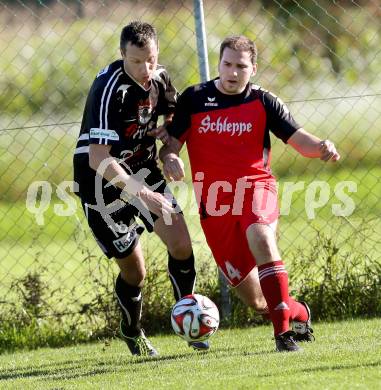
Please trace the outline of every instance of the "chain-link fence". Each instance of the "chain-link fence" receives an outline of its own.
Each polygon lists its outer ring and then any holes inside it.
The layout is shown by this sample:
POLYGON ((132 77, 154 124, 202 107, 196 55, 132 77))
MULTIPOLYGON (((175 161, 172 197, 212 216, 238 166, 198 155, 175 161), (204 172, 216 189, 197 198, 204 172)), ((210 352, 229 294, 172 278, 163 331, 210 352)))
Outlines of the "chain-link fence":
MULTIPOLYGON (((105 259, 92 238, 72 189, 72 157, 87 92, 97 72, 119 56, 118 49, 120 29, 133 19, 140 19, 153 23, 158 30, 160 42, 160 62, 166 66, 178 91, 200 81, 196 45, 193 1, 47 0, 24 0, 10 1, 0 0, 1 33, 0 38, 0 220, 0 317, 4 320, 16 313, 32 313, 35 318, 73 318, 84 313, 95 303, 102 308, 101 293, 111 294, 115 267, 105 259)), ((211 1, 204 1, 205 25, 211 78, 217 76, 219 44, 226 35, 244 34, 256 41, 259 55, 256 83, 282 97, 299 123, 319 137, 333 139, 342 155, 340 163, 335 166, 303 158, 273 138, 273 170, 279 180, 281 211, 279 244, 286 262, 291 266, 296 256, 307 252, 322 231, 335 240, 336 245, 363 261, 363 254, 373 262, 380 262, 380 214, 381 81, 379 77, 381 70, 381 9, 379 1, 295 1, 211 1), (360 239, 361 245, 354 245, 354 239, 360 239)), ((217 280, 217 272, 200 228, 197 215, 189 204, 190 196, 182 200, 196 255, 200 290, 205 279, 217 280)), ((145 233, 142 239, 148 265, 149 283, 166 283, 166 250, 157 238, 145 233)))

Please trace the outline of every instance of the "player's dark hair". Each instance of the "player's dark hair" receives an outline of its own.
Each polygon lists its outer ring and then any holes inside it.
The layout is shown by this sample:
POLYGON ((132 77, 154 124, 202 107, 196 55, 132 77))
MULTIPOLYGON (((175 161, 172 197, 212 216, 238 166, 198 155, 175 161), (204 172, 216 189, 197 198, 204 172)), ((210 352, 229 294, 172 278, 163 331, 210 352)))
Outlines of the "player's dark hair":
POLYGON ((152 38, 156 43, 158 42, 156 30, 151 24, 139 21, 134 21, 123 27, 120 38, 120 49, 124 52, 126 48, 127 43, 129 42, 133 45, 137 46, 141 48, 145 47, 152 38))
POLYGON ((232 36, 225 38, 220 47, 220 61, 222 57, 225 48, 229 48, 233 50, 240 51, 245 51, 249 52, 252 64, 255 64, 257 61, 257 48, 254 42, 245 36, 242 35, 238 36, 232 36))

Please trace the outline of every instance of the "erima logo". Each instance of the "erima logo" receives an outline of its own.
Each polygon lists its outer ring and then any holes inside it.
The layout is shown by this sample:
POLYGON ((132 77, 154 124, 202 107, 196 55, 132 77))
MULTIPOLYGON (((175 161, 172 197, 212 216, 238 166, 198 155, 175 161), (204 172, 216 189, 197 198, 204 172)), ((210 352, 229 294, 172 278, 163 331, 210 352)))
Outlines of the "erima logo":
POLYGON ((215 100, 216 98, 214 97, 210 98, 212 97, 207 97, 208 102, 206 102, 205 101, 204 106, 208 106, 217 107, 218 105, 217 101, 216 103, 215 100))

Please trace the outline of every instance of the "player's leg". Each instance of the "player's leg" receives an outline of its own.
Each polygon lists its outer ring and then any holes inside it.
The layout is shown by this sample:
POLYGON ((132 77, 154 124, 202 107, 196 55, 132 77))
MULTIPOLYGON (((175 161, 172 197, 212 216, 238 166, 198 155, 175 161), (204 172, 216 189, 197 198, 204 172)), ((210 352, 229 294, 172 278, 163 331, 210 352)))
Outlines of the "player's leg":
POLYGON ((140 243, 138 242, 135 247, 129 255, 123 258, 114 258, 118 266, 119 266, 120 272, 116 279, 115 286, 115 292, 121 310, 122 318, 122 323, 123 333, 128 336, 134 337, 140 334, 141 328, 140 322, 141 318, 142 300, 142 290, 146 273, 144 259, 140 243))
MULTIPOLYGON (((154 222, 153 230, 160 238, 166 246, 168 251, 168 272, 173 289, 175 300, 177 301, 184 296, 193 293, 194 289, 196 275, 192 248, 190 236, 181 210, 173 196, 167 187, 165 180, 160 170, 156 166, 150 168, 151 172, 146 179, 148 184, 153 185, 157 187, 156 191, 172 198, 172 202, 176 212, 164 219, 163 216, 157 216, 152 214, 152 218, 154 222)), ((146 226, 149 231, 153 227, 148 227, 145 221, 146 226)))
POLYGON ((298 312, 303 319, 308 320, 308 314, 306 308, 301 304, 289 297, 288 275, 280 256, 276 241, 276 222, 269 224, 261 224, 255 223, 249 226, 246 231, 246 235, 250 249, 258 264, 259 279, 261 287, 269 308, 270 317, 274 327, 274 334, 276 338, 277 346, 278 350, 294 351, 299 349, 292 337, 293 335, 289 330, 289 321, 293 318, 292 313, 298 312))
POLYGON ((265 319, 270 319, 269 314, 267 303, 263 295, 259 280, 258 273, 258 268, 254 267, 246 277, 239 285, 234 288, 234 291, 243 303, 253 308, 257 313, 262 315, 265 319))
MULTIPOLYGON (((299 302, 290 296, 289 295, 288 300, 290 318, 289 319, 293 321, 293 329, 297 334, 294 338, 298 341, 311 341, 315 338, 312 335, 313 331, 311 327, 311 316, 309 306, 304 302, 299 302)), ((257 251, 266 252, 268 246, 271 248, 270 251, 272 255, 268 257, 268 260, 273 260, 277 258, 280 259, 280 255, 276 243, 276 222, 270 225, 258 225, 257 231, 252 233, 257 237, 258 241, 261 235, 262 234, 258 234, 258 229, 266 231, 266 239, 265 250, 258 245, 257 251), (265 226, 269 227, 270 229, 266 228, 265 226)), ((261 254, 266 258, 266 253, 261 254)))
POLYGON ((140 243, 138 242, 129 255, 123 258, 114 258, 119 267, 120 271, 115 284, 115 291, 120 309, 122 314, 122 320, 120 324, 120 333, 133 355, 145 355, 154 356, 158 355, 156 350, 145 336, 141 328, 142 300, 142 289, 146 272, 145 267, 144 259, 140 243))
POLYGON ((154 230, 166 246, 168 251, 168 271, 174 294, 176 301, 185 295, 192 294, 194 290, 196 275, 192 246, 190 236, 182 213, 178 213, 171 216, 171 223, 166 222, 162 216, 155 221, 154 230))
POLYGON ((104 253, 109 258, 114 258, 119 267, 120 271, 115 284, 115 290, 119 306, 121 310, 122 319, 120 328, 122 337, 126 342, 132 354, 137 355, 157 355, 157 351, 149 343, 140 327, 142 300, 141 290, 145 276, 145 269, 144 260, 139 242, 139 238, 144 229, 135 223, 129 206, 123 207, 108 217, 112 217, 107 223, 99 211, 91 208, 88 204, 83 202, 83 206, 88 223, 98 244, 104 253))
POLYGON ((275 336, 289 330, 288 280, 286 271, 280 259, 280 255, 275 240, 275 226, 259 224, 252 224, 247 229, 246 234, 249 246, 258 266, 259 280, 262 290, 268 304, 271 319, 274 325, 274 332, 275 336))
POLYGON ((258 270, 255 263, 255 259, 250 251, 245 235, 245 225, 242 225, 241 216, 226 215, 218 217, 208 217, 201 220, 201 225, 203 229, 205 236, 214 258, 220 270, 243 303, 251 307, 266 318, 268 318, 268 312, 267 303, 263 295, 258 276, 258 270))
POLYGON ((210 217, 201 220, 201 225, 205 234, 206 239, 218 266, 222 273, 233 288, 233 290, 243 303, 251 307, 268 320, 268 312, 267 303, 263 295, 259 281, 257 268, 255 264, 255 260, 250 251, 240 220, 240 216, 231 216, 227 215, 216 218, 210 217))
MULTIPOLYGON (((185 295, 192 294, 194 290, 196 275, 193 252, 190 238, 188 230, 182 213, 178 213, 171 216, 173 223, 167 224, 163 217, 159 218, 155 221, 154 230, 158 235, 167 247, 168 251, 168 272, 173 289, 176 301, 185 295)), ((204 341, 198 342, 188 342, 188 345, 194 349, 200 351, 207 351, 209 348, 209 341, 204 341)))

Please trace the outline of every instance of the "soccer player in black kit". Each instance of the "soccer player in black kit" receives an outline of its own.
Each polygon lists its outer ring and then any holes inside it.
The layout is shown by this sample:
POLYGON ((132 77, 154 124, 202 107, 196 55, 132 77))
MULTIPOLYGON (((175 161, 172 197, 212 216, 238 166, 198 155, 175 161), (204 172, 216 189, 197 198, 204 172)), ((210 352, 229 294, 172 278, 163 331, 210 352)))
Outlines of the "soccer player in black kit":
MULTIPOLYGON (((156 137, 164 143, 169 139, 166 127, 171 121, 178 95, 165 68, 158 64, 158 41, 156 31, 151 24, 135 21, 124 27, 121 33, 120 42, 121 59, 110 64, 98 73, 88 94, 80 132, 74 155, 74 175, 82 205, 89 225, 98 244, 108 258, 114 258, 120 269, 115 286, 116 295, 122 314, 120 333, 133 355, 143 355, 154 356, 158 354, 141 329, 142 288, 146 272, 144 259, 139 239, 144 227, 135 220, 138 216, 149 232, 155 232, 168 248, 168 270, 176 301, 185 295, 193 293, 196 274, 190 237, 182 213, 173 213, 174 200, 164 196, 166 183, 157 165, 156 137), (158 127, 157 122, 160 115, 164 115, 164 124, 158 127)), ((189 344, 196 349, 208 349, 208 342, 189 344)))

